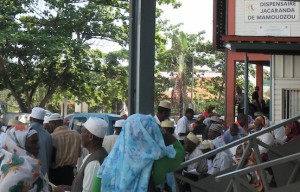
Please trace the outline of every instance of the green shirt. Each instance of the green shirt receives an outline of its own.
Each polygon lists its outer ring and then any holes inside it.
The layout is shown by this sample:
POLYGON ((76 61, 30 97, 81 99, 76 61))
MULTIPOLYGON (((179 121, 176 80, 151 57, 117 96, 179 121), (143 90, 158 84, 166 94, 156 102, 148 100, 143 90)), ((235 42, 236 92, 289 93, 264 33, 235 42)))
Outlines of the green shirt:
MULTIPOLYGON (((168 172, 173 172, 180 164, 183 160, 185 155, 185 151, 183 147, 180 142, 177 140, 172 144, 176 152, 176 154, 174 158, 165 157, 157 160, 154 163, 152 169, 152 173, 151 178, 152 178, 155 185, 155 186, 161 184, 165 181, 165 177, 168 172)), ((92 188, 92 192, 101 192, 101 179, 96 176, 95 176, 93 180, 92 188)))
POLYGON ((154 162, 152 170, 152 176, 151 176, 156 187, 157 184, 158 185, 162 184, 165 180, 165 177, 168 172, 172 172, 182 163, 185 156, 185 151, 180 141, 176 140, 173 144, 173 146, 176 152, 176 154, 174 158, 165 157, 157 160, 154 162))

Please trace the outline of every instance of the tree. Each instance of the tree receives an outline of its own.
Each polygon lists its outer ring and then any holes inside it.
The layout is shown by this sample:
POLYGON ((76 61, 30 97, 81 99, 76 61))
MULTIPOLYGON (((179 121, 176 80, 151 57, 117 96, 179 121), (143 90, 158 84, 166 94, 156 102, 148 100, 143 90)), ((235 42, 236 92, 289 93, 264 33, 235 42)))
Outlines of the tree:
POLYGON ((116 42, 122 45, 127 44, 127 30, 128 20, 123 11, 127 9, 121 1, 121 7, 115 7, 106 2, 104 6, 93 2, 88 2, 85 6, 81 6, 61 0, 56 1, 46 0, 44 6, 40 9, 33 3, 41 3, 41 1, 32 1, 28 0, 12 1, 7 1, 0 2, 0 10, 1 14, 0 23, 2 27, 0 30, 0 75, 3 80, 0 87, 2 89, 9 89, 10 93, 16 100, 22 112, 28 112, 33 105, 44 107, 56 90, 67 90, 80 99, 91 96, 93 89, 88 86, 89 82, 94 80, 88 72, 96 70, 93 62, 89 57, 89 40, 94 39, 104 39, 116 42), (38 101, 34 97, 38 89, 44 89, 45 93, 44 97, 38 101), (122 26, 116 23, 119 21, 124 22, 122 26))
MULTIPOLYGON (((108 102, 103 98, 112 99, 101 91, 94 88, 96 83, 101 85, 106 82, 105 88, 117 88, 107 86, 118 85, 116 78, 110 76, 111 80, 106 81, 98 77, 103 77, 103 73, 121 70, 123 74, 123 68, 117 69, 118 68, 110 63, 101 62, 102 68, 96 69, 98 67, 90 57, 93 55, 90 51, 90 45, 97 40, 105 40, 115 42, 123 46, 128 45, 129 5, 129 0, 102 0, 86 1, 83 3, 77 3, 84 1, 46 0, 2 0, 0 3, 0 75, 1 79, 0 86, 0 90, 8 89, 10 93, 16 100, 22 112, 29 112, 33 106, 39 106, 44 107, 51 98, 57 91, 76 96, 78 101, 101 102, 108 102), (91 73, 96 71, 101 74, 91 75, 91 73), (39 91, 44 92, 44 94, 38 94, 39 91)), ((167 3, 176 7, 180 5, 176 0, 158 0, 159 4, 167 3)), ((99 57, 103 59, 102 53, 97 53, 99 57)), ((157 16, 161 13, 158 9, 157 16)), ((107 59, 113 55, 107 55, 107 59)))
MULTIPOLYGON (((177 108, 179 108, 178 113, 182 114, 184 106, 192 102, 188 96, 192 89, 195 94, 194 100, 196 101, 195 110, 202 113, 208 105, 215 105, 217 110, 221 114, 223 114, 225 109, 225 53, 214 50, 211 42, 203 42, 203 38, 204 30, 196 34, 187 34, 182 38, 181 33, 179 31, 180 24, 173 26, 168 26, 168 21, 161 21, 161 24, 168 27, 161 28, 160 39, 163 45, 158 47, 157 56, 158 65, 156 67, 156 71, 163 71, 169 74, 169 78, 162 77, 158 75, 156 79, 156 87, 159 87, 160 94, 156 94, 159 96, 165 97, 164 92, 172 87, 176 96, 171 99, 177 102, 174 107, 175 114, 177 108), (209 78, 205 78, 197 72, 193 74, 192 66, 196 67, 199 66, 204 67, 206 64, 211 70, 220 75, 209 78), (166 46, 168 39, 172 39, 172 45, 171 49, 167 49, 166 46), (197 92, 200 87, 206 94, 197 92), (193 75, 195 79, 193 87, 191 81, 193 75)), ((237 85, 244 85, 244 63, 237 63, 236 67, 237 85)), ((255 72, 253 66, 249 66, 249 76, 254 76, 255 72)), ((254 87, 253 86, 250 81, 250 88, 254 87)))
MULTIPOLYGON (((203 43, 203 38, 204 30, 196 34, 186 34, 178 30, 180 25, 170 26, 164 29, 163 34, 161 31, 161 39, 165 39, 166 43, 170 38, 172 46, 171 49, 166 49, 166 47, 159 47, 159 51, 157 51, 157 60, 159 64, 156 67, 158 71, 163 71, 168 72, 169 76, 169 81, 172 82, 168 84, 164 83, 165 89, 160 90, 166 90, 172 87, 172 100, 174 103, 174 113, 178 112, 180 116, 186 107, 188 103, 191 103, 190 99, 187 94, 192 89, 191 84, 192 70, 194 60, 196 65, 200 65, 200 63, 205 63, 204 61, 206 58, 200 55, 193 55, 196 53, 206 51, 208 50, 207 45, 203 43)), ((163 25, 167 27, 167 21, 162 21, 163 25)), ((163 80, 158 76, 156 82, 163 80)))

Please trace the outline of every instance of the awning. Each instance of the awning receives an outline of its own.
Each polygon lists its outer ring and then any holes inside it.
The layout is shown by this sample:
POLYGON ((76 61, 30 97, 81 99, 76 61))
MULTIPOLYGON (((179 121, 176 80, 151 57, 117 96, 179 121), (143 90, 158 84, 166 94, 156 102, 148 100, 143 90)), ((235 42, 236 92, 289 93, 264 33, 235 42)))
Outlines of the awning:
POLYGON ((222 40, 224 43, 224 47, 231 50, 232 51, 237 52, 260 53, 278 55, 300 55, 300 37, 269 37, 247 36, 224 36, 223 35, 222 40))

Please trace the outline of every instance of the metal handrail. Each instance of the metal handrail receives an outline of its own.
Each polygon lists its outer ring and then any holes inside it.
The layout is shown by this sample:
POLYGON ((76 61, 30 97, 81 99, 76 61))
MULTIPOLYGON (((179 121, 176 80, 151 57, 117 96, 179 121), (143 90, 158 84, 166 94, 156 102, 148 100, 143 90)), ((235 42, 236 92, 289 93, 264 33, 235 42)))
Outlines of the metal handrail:
POLYGON ((202 159, 210 157, 217 154, 218 153, 224 151, 233 147, 244 143, 249 140, 254 139, 264 134, 272 131, 289 123, 296 120, 300 119, 300 115, 299 115, 283 121, 279 123, 263 129, 259 131, 241 138, 238 140, 232 142, 223 146, 208 152, 192 159, 184 162, 180 164, 180 166, 176 169, 178 170, 188 166, 202 159))
POLYGON ((220 182, 221 181, 238 176, 251 172, 264 169, 270 167, 288 162, 296 160, 300 160, 300 153, 296 153, 291 155, 266 162, 256 165, 248 167, 234 171, 230 172, 231 173, 226 173, 222 175, 216 176, 216 181, 220 182))
MULTIPOLYGON (((231 148, 242 144, 248 141, 248 144, 237 167, 236 166, 236 171, 232 172, 232 173, 239 174, 239 171, 244 170, 242 165, 242 163, 246 161, 247 155, 249 151, 250 151, 252 147, 254 153, 257 164, 264 166, 267 164, 267 167, 273 166, 267 163, 270 162, 263 163, 259 154, 258 144, 270 150, 274 151, 271 147, 264 143, 256 139, 258 137, 264 134, 268 133, 289 123, 296 120, 300 119, 300 115, 288 119, 264 129, 239 139, 235 141, 213 150, 192 159, 184 162, 177 168, 181 169, 198 161, 202 159, 205 159, 214 155, 220 152, 227 150, 231 148)), ((227 186, 226 192, 232 190, 232 186, 235 191, 239 191, 239 187, 238 183, 241 183, 245 181, 233 176, 227 186)), ((261 176, 262 181, 265 191, 269 191, 269 187, 266 174, 261 167, 254 166, 261 176)), ((183 180, 183 178, 179 173, 174 173, 175 177, 183 180)), ((196 183, 189 179, 184 179, 186 183, 187 182, 194 185, 196 183)), ((275 155, 283 156, 282 155, 275 150, 275 155)), ((221 175, 226 175, 231 173, 229 173, 221 175)), ((222 178, 220 175, 218 178, 222 178)))

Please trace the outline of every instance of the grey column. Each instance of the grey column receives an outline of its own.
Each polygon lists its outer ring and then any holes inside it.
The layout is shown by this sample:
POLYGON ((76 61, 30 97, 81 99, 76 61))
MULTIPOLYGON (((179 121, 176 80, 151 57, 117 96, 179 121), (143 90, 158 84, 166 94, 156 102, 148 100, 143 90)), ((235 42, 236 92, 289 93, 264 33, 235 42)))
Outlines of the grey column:
POLYGON ((139 113, 148 114, 153 114, 154 106, 153 108, 154 98, 154 62, 155 48, 155 20, 156 4, 156 0, 130 0, 130 34, 129 53, 130 51, 129 60, 129 114, 139 113))

